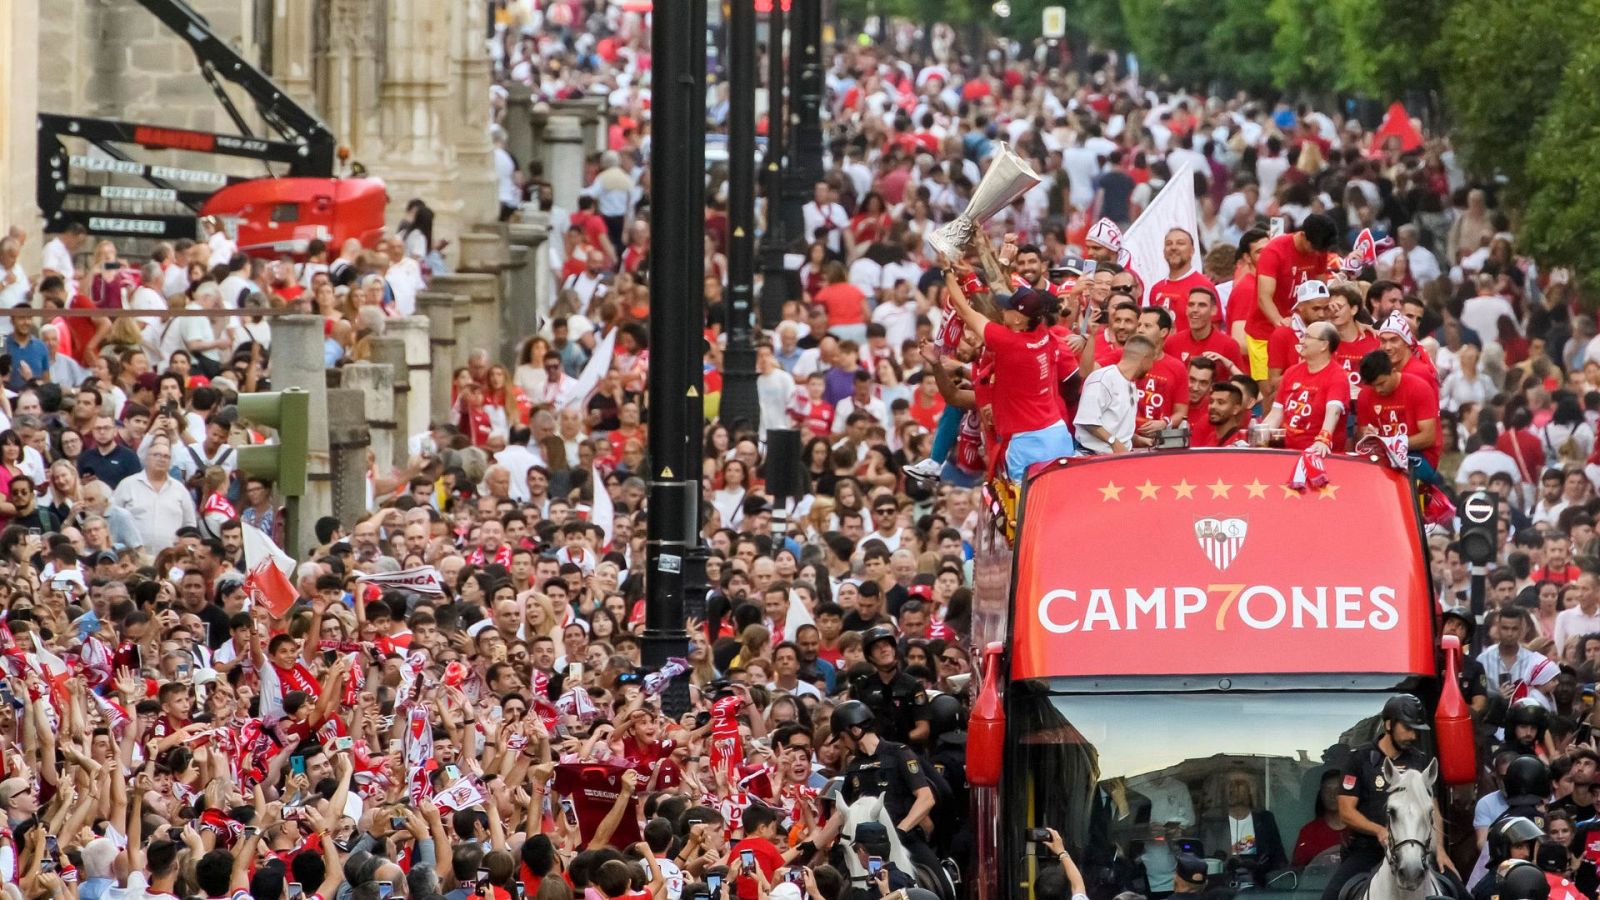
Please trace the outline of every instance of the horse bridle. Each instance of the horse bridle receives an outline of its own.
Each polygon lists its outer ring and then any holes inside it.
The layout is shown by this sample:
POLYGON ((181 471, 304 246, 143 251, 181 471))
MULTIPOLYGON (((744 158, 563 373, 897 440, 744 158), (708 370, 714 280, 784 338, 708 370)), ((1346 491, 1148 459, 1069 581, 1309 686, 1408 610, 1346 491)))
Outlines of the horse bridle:
POLYGON ((1386 856, 1389 867, 1393 870, 1398 870, 1399 864, 1397 857, 1400 849, 1409 844, 1416 844, 1423 850, 1425 865, 1431 865, 1433 854, 1430 834, 1430 839, 1426 840, 1415 838, 1406 838, 1399 841, 1390 840, 1386 848, 1386 856))

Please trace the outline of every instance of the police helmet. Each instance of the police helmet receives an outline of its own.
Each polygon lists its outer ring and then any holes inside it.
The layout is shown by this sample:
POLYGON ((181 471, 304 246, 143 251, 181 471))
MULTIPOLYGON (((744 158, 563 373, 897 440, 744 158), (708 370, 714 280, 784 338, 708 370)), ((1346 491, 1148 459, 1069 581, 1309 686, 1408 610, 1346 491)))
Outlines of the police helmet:
POLYGON ((1523 802, 1534 804, 1541 803, 1548 799, 1551 789, 1551 780, 1548 768, 1543 761, 1534 756, 1524 755, 1513 760, 1509 765, 1503 780, 1503 793, 1510 802, 1515 803, 1523 802))
POLYGON ((959 698, 951 694, 940 694, 930 699, 926 710, 929 716, 930 738, 936 738, 947 733, 964 730, 965 726, 964 708, 959 698))
POLYGON ((1512 847, 1531 841, 1535 841, 1544 836, 1543 830, 1531 820, 1521 816, 1508 816, 1492 824, 1489 830, 1488 841, 1488 850, 1492 859, 1503 860, 1510 857, 1512 847))
POLYGON ((1475 633, 1476 627, 1475 619, 1469 608, 1462 606, 1456 606, 1444 610, 1441 614, 1441 621, 1448 619, 1454 619, 1462 623, 1465 628, 1465 642, 1470 643, 1475 633))
POLYGON ((1419 731, 1431 730, 1423 703, 1412 694, 1401 694, 1390 698, 1384 705, 1381 716, 1383 722, 1395 722, 1419 731))
POLYGON ((876 730, 875 714, 863 702, 852 700, 844 703, 833 710, 830 720, 830 730, 835 735, 847 734, 852 728, 860 728, 865 731, 871 732, 876 730))
POLYGON ((1539 868, 1546 872, 1560 875, 1565 877, 1569 870, 1571 860, 1570 852, 1566 846, 1553 839, 1540 840, 1535 856, 1535 861, 1539 868))
POLYGON ((1505 726, 1508 731, 1522 725, 1531 725, 1536 727, 1541 737, 1548 724, 1548 711, 1533 698, 1524 698, 1515 702, 1506 714, 1505 726))
POLYGON ((869 658, 875 645, 883 641, 888 641, 895 644, 898 649, 898 641, 896 636, 890 628, 881 625, 870 628, 863 634, 862 645, 863 654, 869 658))
POLYGON ((1550 886, 1545 873, 1532 863, 1524 860, 1508 861, 1497 873, 1498 893, 1499 900, 1548 900, 1550 893, 1550 886))

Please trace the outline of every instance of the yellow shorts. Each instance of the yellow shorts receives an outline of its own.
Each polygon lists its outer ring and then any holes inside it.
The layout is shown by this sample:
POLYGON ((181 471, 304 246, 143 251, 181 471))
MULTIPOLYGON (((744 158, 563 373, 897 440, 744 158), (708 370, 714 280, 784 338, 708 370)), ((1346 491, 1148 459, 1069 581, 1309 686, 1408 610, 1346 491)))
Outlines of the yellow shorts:
POLYGON ((1247 336, 1246 342, 1251 377, 1259 382, 1268 380, 1269 375, 1268 356, 1268 341, 1247 336))

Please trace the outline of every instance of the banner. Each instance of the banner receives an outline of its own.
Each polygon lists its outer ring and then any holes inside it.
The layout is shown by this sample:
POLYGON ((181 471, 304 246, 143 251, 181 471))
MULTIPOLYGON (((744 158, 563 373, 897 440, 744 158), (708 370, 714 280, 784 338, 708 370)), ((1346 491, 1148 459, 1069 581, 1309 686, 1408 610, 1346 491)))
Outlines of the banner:
POLYGON ((1076 461, 1038 473, 1026 486, 1016 553, 1012 659, 1013 678, 1125 675, 1187 675, 1335 673, 1396 675, 1433 673, 1432 610, 1417 509, 1407 477, 1386 463, 1339 455, 1325 460, 1327 481, 1319 488, 1296 490, 1282 480, 1299 455, 1292 451, 1240 449, 1141 454, 1076 461), (1062 552, 1061 535, 1073 532, 1071 552, 1062 552), (1094 529, 1071 528, 1092 516, 1094 529))
POLYGON ((1184 166, 1166 184, 1123 235, 1122 247, 1130 256, 1131 266, 1143 283, 1144 295, 1140 305, 1147 303, 1152 284, 1167 277, 1169 267, 1164 257, 1164 243, 1167 233, 1175 228, 1187 231, 1193 240, 1194 251, 1192 263, 1192 271, 1201 271, 1202 256, 1198 234, 1197 207, 1194 190, 1194 175, 1188 166, 1184 166))
POLYGON ((254 602, 261 603, 273 617, 283 617, 298 599, 298 592, 290 581, 296 563, 264 532, 247 522, 242 524, 244 561, 246 569, 246 588, 254 602))
POLYGON ((427 594, 443 594, 443 578, 434 566, 429 565, 385 574, 372 573, 359 575, 356 579, 358 583, 377 585, 381 588, 389 588, 427 594))

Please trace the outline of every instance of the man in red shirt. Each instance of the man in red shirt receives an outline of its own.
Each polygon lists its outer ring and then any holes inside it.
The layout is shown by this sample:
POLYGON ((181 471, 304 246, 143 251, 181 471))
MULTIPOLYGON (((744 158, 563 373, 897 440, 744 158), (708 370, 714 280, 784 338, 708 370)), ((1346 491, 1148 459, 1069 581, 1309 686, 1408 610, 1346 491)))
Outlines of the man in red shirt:
POLYGON ((1214 289, 1199 284, 1189 290, 1185 306, 1186 328, 1176 331, 1167 341, 1166 350, 1187 364, 1193 356, 1203 356, 1212 360, 1229 377, 1233 374, 1247 372, 1238 342, 1216 327, 1215 316, 1217 301, 1214 289))
POLYGON ((1066 352, 1050 331, 1047 320, 1055 298, 1029 288, 1019 288, 1006 299, 997 295, 1004 324, 996 324, 971 306, 962 290, 956 265, 946 266, 946 285, 955 309, 969 328, 981 334, 994 362, 992 396, 995 435, 1005 444, 1005 469, 1012 479, 1021 480, 1030 464, 1075 455, 1071 433, 1063 419, 1064 409, 1059 392, 1059 376, 1066 352))
POLYGON ((1438 397, 1439 385, 1436 370, 1426 354, 1417 352, 1411 325, 1401 312, 1392 313, 1378 331, 1378 340, 1382 349, 1388 356, 1395 369, 1419 377, 1438 397))
POLYGON ((1284 371, 1301 360, 1299 353, 1300 338, 1308 324, 1324 320, 1330 295, 1326 284, 1319 280, 1309 280, 1300 284, 1295 291, 1295 303, 1292 316, 1282 325, 1275 328, 1268 342, 1268 380, 1265 393, 1269 401, 1284 371))
POLYGON ((1237 447, 1248 446, 1247 438, 1249 413, 1244 388, 1232 379, 1216 382, 1211 391, 1207 419, 1210 430, 1208 437, 1209 443, 1191 443, 1192 447, 1237 447))
POLYGON ((1342 448, 1344 443, 1344 417, 1348 407, 1348 383, 1341 368, 1331 361, 1339 340, 1337 331, 1330 323, 1318 322, 1308 326, 1299 344, 1303 361, 1284 372, 1279 391, 1263 424, 1270 428, 1284 427, 1285 431, 1284 446, 1291 449, 1310 449, 1320 457, 1342 448))
POLYGON ((770 882, 776 870, 787 863, 789 855, 799 855, 799 850, 792 850, 787 854, 780 852, 776 845, 779 838, 782 812, 776 808, 762 804, 752 804, 744 811, 743 822, 745 837, 731 848, 730 858, 737 866, 735 891, 740 900, 754 900, 761 895, 756 879, 748 874, 755 866, 760 868, 766 880, 770 882))
MULTIPOLYGON (((1328 254, 1337 241, 1338 227, 1330 217, 1322 214, 1308 215, 1298 231, 1269 240, 1259 255, 1256 270, 1256 302, 1250 307, 1245 326, 1252 377, 1263 384, 1268 378, 1267 342, 1275 328, 1286 323, 1294 305, 1295 289, 1306 280, 1321 276, 1328 268, 1328 254)), ((1236 296, 1233 302, 1243 304, 1250 298, 1236 296)))
POLYGON ((1156 353, 1150 369, 1144 378, 1134 384, 1141 394, 1137 398, 1135 445, 1149 447, 1163 430, 1185 420, 1188 412, 1187 374, 1184 365, 1174 356, 1164 351, 1164 344, 1171 331, 1172 318, 1164 308, 1146 307, 1140 311, 1136 333, 1148 339, 1155 345, 1156 353))
POLYGON ((1383 350, 1373 350, 1361 359, 1359 370, 1363 387, 1357 400, 1357 432, 1361 435, 1375 434, 1382 437, 1406 437, 1412 474, 1423 482, 1443 486, 1437 470, 1441 449, 1439 439, 1439 403, 1437 393, 1417 377, 1395 369, 1389 356, 1383 350))
POLYGON ((1190 433, 1190 446, 1199 447, 1216 446, 1215 437, 1209 418, 1212 391, 1215 380, 1217 365, 1211 358, 1198 356, 1188 360, 1187 374, 1189 403, 1186 419, 1190 433))
POLYGON ((1234 275, 1225 309, 1229 335, 1242 347, 1246 346, 1247 340, 1245 325, 1249 314, 1257 305, 1257 288, 1256 265, 1259 255, 1269 241, 1269 234, 1262 228, 1252 228, 1241 237, 1238 247, 1234 275))
POLYGON ((1109 325, 1098 330, 1094 342, 1094 356, 1096 367, 1101 368, 1117 364, 1122 357, 1122 346, 1137 330, 1139 311, 1138 306, 1130 301, 1122 301, 1114 305, 1111 310, 1109 325))
MULTIPOLYGON (((1215 295, 1215 286, 1211 280, 1194 268, 1195 249, 1194 239, 1188 231, 1180 228, 1173 228, 1168 231, 1164 239, 1163 256, 1169 268, 1168 276, 1152 284, 1147 300, 1147 306, 1159 306, 1175 316, 1186 302, 1194 289, 1205 288, 1215 295)), ((1214 306, 1213 315, 1220 320, 1220 310, 1214 306)))

